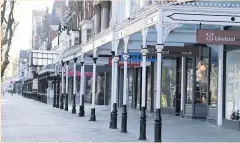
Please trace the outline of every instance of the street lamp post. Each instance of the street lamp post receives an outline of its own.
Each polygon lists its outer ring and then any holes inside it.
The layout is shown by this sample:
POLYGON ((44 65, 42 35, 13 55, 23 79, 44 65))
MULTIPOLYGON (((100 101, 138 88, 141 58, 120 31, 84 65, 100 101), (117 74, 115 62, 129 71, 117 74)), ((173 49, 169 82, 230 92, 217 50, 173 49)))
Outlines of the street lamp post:
POLYGON ((68 111, 68 69, 69 61, 66 61, 66 70, 65 74, 66 78, 66 87, 65 92, 66 94, 65 97, 66 95, 65 100, 65 111, 68 111))
POLYGON ((61 76, 61 89, 62 87, 61 94, 60 105, 60 109, 63 109, 64 107, 63 99, 64 95, 64 62, 62 62, 61 76))
POLYGON ((73 99, 72 112, 74 114, 76 114, 76 100, 75 102, 76 98, 76 66, 77 58, 74 58, 74 71, 73 84, 73 99))
POLYGON ((79 113, 79 117, 81 117, 85 116, 84 105, 84 100, 85 86, 85 70, 84 59, 84 55, 82 55, 81 64, 81 75, 80 90, 80 102, 79 113))
POLYGON ((57 76, 57 65, 55 65, 55 69, 54 82, 54 94, 53 107, 56 107, 56 93, 57 95, 56 90, 57 92, 56 88, 57 76))

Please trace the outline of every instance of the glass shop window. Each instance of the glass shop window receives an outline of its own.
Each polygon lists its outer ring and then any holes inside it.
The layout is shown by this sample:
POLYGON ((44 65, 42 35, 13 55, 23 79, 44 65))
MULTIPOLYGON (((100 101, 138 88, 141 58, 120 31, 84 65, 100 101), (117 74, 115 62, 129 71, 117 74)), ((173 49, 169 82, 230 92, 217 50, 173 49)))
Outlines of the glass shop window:
POLYGON ((176 60, 174 59, 163 59, 162 68, 162 100, 162 106, 165 107, 175 107, 175 100, 176 94, 175 96, 176 88, 176 60))
POLYGON ((231 115, 239 112, 240 106, 240 66, 240 50, 233 50, 231 51, 227 51, 226 58, 226 77, 225 82, 226 80, 226 84, 225 97, 226 95, 225 102, 225 118, 229 120, 238 120, 231 115))
POLYGON ((195 94, 195 104, 207 104, 208 89, 209 81, 208 77, 209 63, 209 48, 207 47, 204 47, 200 48, 200 57, 196 58, 196 77, 195 94))

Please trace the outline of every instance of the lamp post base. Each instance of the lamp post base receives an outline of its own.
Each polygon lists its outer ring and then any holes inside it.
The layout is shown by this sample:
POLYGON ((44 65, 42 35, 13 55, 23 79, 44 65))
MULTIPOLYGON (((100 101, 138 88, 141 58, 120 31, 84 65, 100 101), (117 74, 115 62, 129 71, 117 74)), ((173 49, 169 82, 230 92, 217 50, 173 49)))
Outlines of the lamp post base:
POLYGON ((162 133, 161 129, 162 131, 162 122, 161 113, 161 109, 156 109, 156 115, 154 127, 154 142, 160 142, 162 141, 161 137, 162 133))
POLYGON ((145 107, 141 107, 141 111, 140 124, 140 135, 139 140, 146 140, 146 112, 145 107))
POLYGON ((112 125, 111 129, 117 129, 117 103, 113 103, 113 107, 112 116, 112 125))
POLYGON ((62 93, 61 98, 61 99, 60 103, 61 101, 60 105, 60 109, 64 109, 64 105, 63 100, 64 95, 62 93))
POLYGON ((121 133, 127 133, 127 109, 126 105, 123 105, 122 119, 121 129, 121 133))
POLYGON ((180 112, 180 115, 183 119, 184 117, 184 115, 182 109, 180 112))
POLYGON ((79 108, 79 117, 83 117, 85 113, 84 112, 84 111, 82 104, 79 108))
POLYGON ((72 110, 72 114, 76 114, 76 108, 75 99, 76 95, 74 93, 73 97, 73 101, 72 110))
POLYGON ((91 115, 89 121, 96 121, 95 108, 92 108, 91 111, 91 115))
POLYGON ((68 111, 68 94, 66 94, 65 107, 65 111, 68 111))
POLYGON ((111 130, 112 126, 112 112, 111 110, 110 117, 110 122, 108 123, 110 123, 109 127, 111 130))

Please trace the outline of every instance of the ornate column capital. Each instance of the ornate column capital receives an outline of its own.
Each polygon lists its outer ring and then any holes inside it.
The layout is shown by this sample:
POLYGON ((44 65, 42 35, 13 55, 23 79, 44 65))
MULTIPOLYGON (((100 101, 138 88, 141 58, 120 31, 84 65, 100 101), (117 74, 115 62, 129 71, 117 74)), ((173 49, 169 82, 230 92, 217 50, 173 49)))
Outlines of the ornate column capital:
POLYGON ((78 58, 74 58, 74 63, 76 63, 77 59, 78 58))
POLYGON ((84 61, 82 61, 81 64, 82 67, 84 65, 84 61))
POLYGON ((119 59, 119 57, 117 56, 114 57, 114 62, 117 63, 118 63, 119 59))
POLYGON ((130 56, 126 53, 124 53, 123 56, 124 61, 127 61, 129 57, 130 56))
POLYGON ((93 57, 93 63, 96 64, 97 58, 98 57, 93 57))
POLYGON ((146 48, 142 48, 141 50, 142 56, 146 56, 148 52, 148 49, 146 48))
POLYGON ((111 52, 113 59, 115 55, 115 51, 111 51, 111 52))
POLYGON ((164 48, 164 44, 157 44, 156 47, 157 53, 161 53, 163 48, 164 48))

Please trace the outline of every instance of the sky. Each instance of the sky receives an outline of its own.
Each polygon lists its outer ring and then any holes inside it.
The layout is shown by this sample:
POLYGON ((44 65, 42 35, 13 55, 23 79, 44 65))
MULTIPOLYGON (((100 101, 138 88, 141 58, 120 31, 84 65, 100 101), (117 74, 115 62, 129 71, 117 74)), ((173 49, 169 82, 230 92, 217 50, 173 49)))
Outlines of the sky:
POLYGON ((45 10, 47 6, 48 8, 49 6, 49 12, 51 11, 53 0, 17 0, 17 4, 15 8, 15 18, 19 23, 19 24, 15 32, 15 34, 13 38, 12 45, 10 52, 10 61, 13 61, 16 56, 18 57, 19 55, 20 49, 29 49, 31 48, 30 39, 31 41, 32 23, 32 10, 45 10))
MULTIPOLYGON (((53 0, 17 0, 17 4, 15 6, 14 12, 15 20, 20 23, 19 24, 16 29, 15 34, 13 38, 11 48, 9 54, 10 65, 9 63, 8 68, 11 71, 13 62, 16 57, 17 57, 18 59, 20 50, 24 50, 29 49, 31 48, 30 39, 31 41, 32 25, 32 10, 45 10, 47 6, 48 8, 49 6, 49 12, 51 12, 53 3, 53 0)), ((5 76, 11 76, 13 72, 6 72, 9 73, 5 76)))

